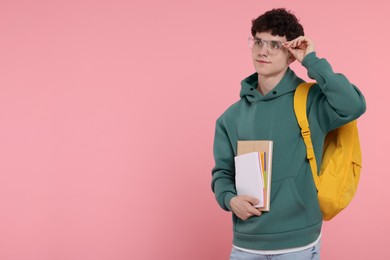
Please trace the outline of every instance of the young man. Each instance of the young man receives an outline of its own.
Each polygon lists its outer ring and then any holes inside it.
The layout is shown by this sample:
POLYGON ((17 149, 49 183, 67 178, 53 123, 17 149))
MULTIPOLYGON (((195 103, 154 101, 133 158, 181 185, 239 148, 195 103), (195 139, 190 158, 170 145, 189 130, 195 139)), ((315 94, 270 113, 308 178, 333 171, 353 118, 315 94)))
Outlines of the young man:
POLYGON ((303 82, 288 66, 297 59, 307 70, 309 77, 316 82, 309 93, 307 111, 316 158, 322 158, 323 141, 328 132, 357 118, 365 112, 365 101, 360 91, 341 74, 335 74, 327 60, 318 58, 315 52, 314 42, 304 35, 303 27, 292 13, 283 9, 273 9, 253 20, 249 44, 252 49, 252 59, 256 72, 243 80, 241 84, 240 100, 227 109, 217 120, 214 143, 214 151, 215 165, 212 171, 212 189, 220 206, 224 209, 233 213, 234 238, 231 259, 319 259, 319 244, 321 235, 322 217, 318 202, 316 189, 312 177, 311 169, 306 157, 306 148, 302 138, 293 108, 293 98, 296 87, 303 82), (270 212, 262 212, 253 206, 257 204, 256 199, 243 195, 238 196, 235 187, 235 175, 234 158, 237 154, 237 140, 273 140, 273 150, 271 208, 270 212))

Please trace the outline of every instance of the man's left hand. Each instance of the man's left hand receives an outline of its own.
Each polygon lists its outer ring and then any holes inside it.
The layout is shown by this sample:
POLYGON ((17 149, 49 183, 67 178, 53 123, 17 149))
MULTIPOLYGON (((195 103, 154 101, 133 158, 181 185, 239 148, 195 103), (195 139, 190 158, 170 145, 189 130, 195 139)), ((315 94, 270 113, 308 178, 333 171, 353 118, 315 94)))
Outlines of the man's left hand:
POLYGON ((301 63, 304 57, 308 54, 315 51, 315 49, 313 41, 309 39, 310 38, 303 36, 301 36, 293 40, 287 42, 283 45, 295 58, 297 60, 301 63))

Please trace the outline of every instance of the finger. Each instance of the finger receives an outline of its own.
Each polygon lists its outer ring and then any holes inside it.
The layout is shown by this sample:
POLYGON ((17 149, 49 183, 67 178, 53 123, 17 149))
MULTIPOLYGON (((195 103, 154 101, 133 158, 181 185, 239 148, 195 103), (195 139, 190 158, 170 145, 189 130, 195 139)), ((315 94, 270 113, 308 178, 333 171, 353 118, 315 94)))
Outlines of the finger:
POLYGON ((298 39, 295 44, 294 47, 295 48, 300 48, 300 49, 304 48, 306 44, 306 40, 303 38, 299 39, 298 39))
POLYGON ((282 45, 286 48, 290 48, 293 42, 294 41, 288 41, 286 42, 282 45))
POLYGON ((253 208, 253 211, 252 209, 250 213, 256 216, 259 216, 263 213, 261 211, 256 208, 253 208))
POLYGON ((259 202, 259 200, 250 196, 245 195, 241 198, 252 205, 257 205, 259 202))
POLYGON ((308 45, 309 43, 309 42, 308 38, 304 37, 305 36, 301 36, 297 38, 292 40, 292 42, 291 40, 287 46, 294 48, 304 49, 305 45, 308 45))
POLYGON ((243 207, 235 209, 234 212, 236 215, 238 217, 243 220, 246 220, 253 216, 259 216, 263 213, 248 203, 246 202, 244 203, 247 203, 241 206, 243 207))
POLYGON ((299 38, 296 38, 292 40, 289 42, 289 46, 294 47, 294 49, 299 42, 301 37, 297 37, 299 38))
POLYGON ((296 48, 298 41, 298 39, 296 39, 292 42, 291 46, 292 48, 296 48))
POLYGON ((295 40, 290 42, 285 46, 285 47, 289 49, 290 48, 296 49, 298 45, 299 46, 300 45, 299 41, 295 40))
POLYGON ((300 43, 302 44, 297 43, 297 44, 290 46, 289 48, 293 50, 305 50, 307 48, 307 44, 305 43, 300 43))
POLYGON ((251 207, 247 209, 247 214, 250 216, 259 216, 263 213, 261 211, 256 208, 251 206, 251 207))
POLYGON ((290 46, 290 47, 287 48, 288 51, 295 57, 297 53, 297 49, 294 49, 294 48, 290 46))

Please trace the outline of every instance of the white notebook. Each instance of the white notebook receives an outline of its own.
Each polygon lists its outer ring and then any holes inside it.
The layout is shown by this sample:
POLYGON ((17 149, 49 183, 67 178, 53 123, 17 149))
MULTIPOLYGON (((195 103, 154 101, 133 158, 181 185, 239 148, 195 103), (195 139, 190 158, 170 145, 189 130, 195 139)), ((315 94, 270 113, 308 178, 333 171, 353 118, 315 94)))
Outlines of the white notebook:
POLYGON ((264 182, 262 170, 261 153, 257 152, 252 152, 241 155, 235 156, 235 167, 236 173, 235 177, 237 194, 240 195, 247 195, 258 199, 260 203, 254 206, 258 208, 264 207, 264 182))

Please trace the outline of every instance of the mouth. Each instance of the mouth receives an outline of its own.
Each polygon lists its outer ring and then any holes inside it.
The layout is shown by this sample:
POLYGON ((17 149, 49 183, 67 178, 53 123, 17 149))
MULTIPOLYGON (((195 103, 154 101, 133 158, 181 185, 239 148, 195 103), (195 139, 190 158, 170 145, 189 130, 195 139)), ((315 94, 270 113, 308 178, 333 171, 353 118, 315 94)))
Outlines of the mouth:
POLYGON ((256 60, 256 62, 263 64, 269 64, 270 62, 262 60, 256 60))

